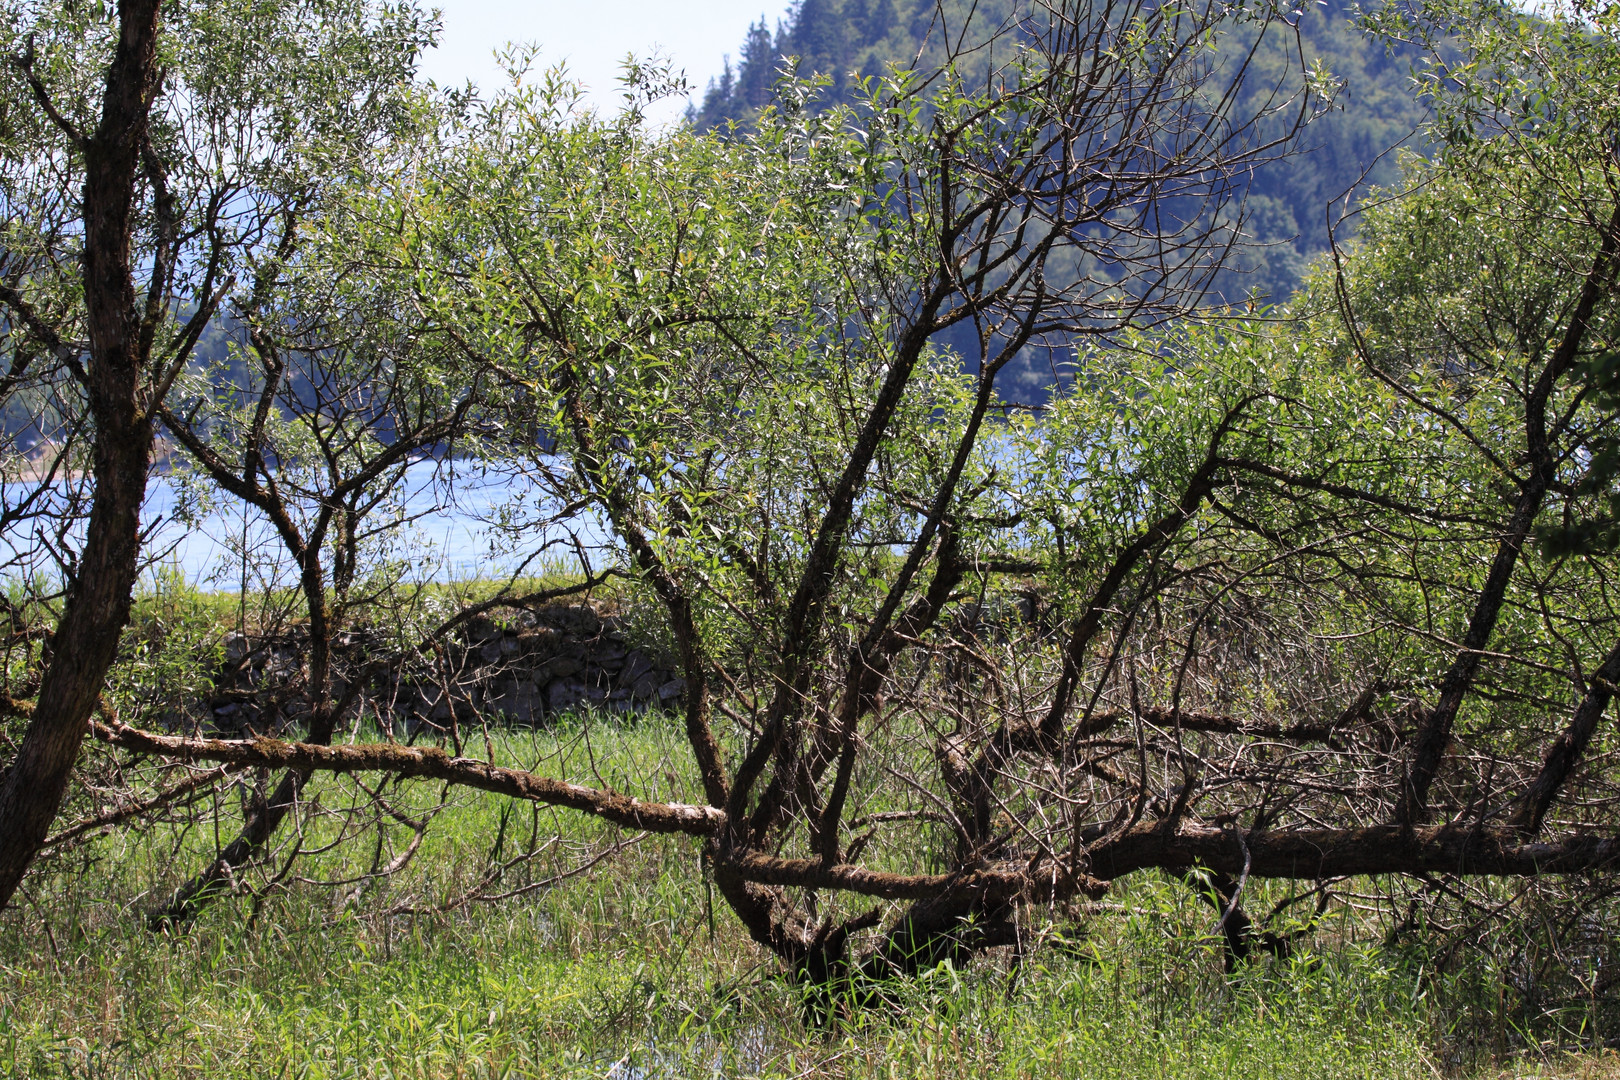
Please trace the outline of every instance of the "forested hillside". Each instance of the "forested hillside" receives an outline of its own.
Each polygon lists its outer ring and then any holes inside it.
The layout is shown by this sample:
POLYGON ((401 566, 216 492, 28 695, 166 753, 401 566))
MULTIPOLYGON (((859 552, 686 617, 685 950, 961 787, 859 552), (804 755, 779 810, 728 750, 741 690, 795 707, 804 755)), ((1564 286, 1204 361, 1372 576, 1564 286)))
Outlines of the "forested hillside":
MULTIPOLYGON (((1296 288, 1309 261, 1327 248, 1329 205, 1337 218, 1345 194, 1395 182, 1399 171, 1394 146, 1411 145, 1424 113, 1409 91, 1410 56, 1370 38, 1355 24, 1353 6, 1346 0, 1319 0, 1304 5, 1296 17, 1306 65, 1318 59, 1343 85, 1332 110, 1310 122, 1296 154, 1254 172, 1247 182, 1245 233, 1254 243, 1217 282, 1218 291, 1234 303, 1252 296, 1275 303, 1286 299, 1296 288)), ((746 30, 734 68, 728 56, 723 77, 711 81, 700 104, 689 109, 688 120, 702 131, 736 124, 744 128, 772 98, 772 88, 791 58, 799 75, 823 74, 832 79, 824 103, 854 101, 863 78, 880 75, 891 65, 929 70, 939 65, 952 45, 995 38, 1012 6, 1004 0, 977 4, 931 0, 800 0, 772 32, 763 17, 746 30)), ((1239 111, 1249 111, 1276 87, 1275 76, 1299 60, 1293 34, 1274 26, 1248 79, 1239 111)), ((1221 42, 1221 62, 1238 63, 1254 43, 1233 32, 1221 42)), ((982 73, 999 62, 989 48, 968 63, 982 73)), ((996 46, 1003 62, 1011 51, 1003 38, 996 46)))

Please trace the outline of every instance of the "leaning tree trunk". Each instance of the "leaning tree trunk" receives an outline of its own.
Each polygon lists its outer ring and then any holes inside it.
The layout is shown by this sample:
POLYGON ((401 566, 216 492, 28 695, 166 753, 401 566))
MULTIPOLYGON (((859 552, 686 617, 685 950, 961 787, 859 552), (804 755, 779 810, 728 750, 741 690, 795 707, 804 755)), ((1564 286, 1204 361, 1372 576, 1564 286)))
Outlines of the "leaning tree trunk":
POLYGON ((83 195, 85 299, 90 355, 82 376, 94 421, 94 494, 87 531, 34 710, 18 753, 0 784, 0 908, 8 903, 43 842, 57 812, 129 613, 139 550, 139 517, 150 461, 153 425, 141 393, 146 358, 131 259, 131 227, 138 170, 155 83, 160 4, 155 0, 125 0, 120 5, 120 36, 106 79, 101 120, 93 135, 79 141, 86 172, 83 195))

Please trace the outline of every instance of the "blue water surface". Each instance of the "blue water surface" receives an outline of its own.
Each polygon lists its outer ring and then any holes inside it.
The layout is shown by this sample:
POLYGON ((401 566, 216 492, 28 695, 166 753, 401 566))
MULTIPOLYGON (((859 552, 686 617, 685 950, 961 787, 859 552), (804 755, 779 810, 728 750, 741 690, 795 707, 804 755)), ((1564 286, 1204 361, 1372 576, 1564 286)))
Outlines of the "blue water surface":
MULTIPOLYGON (((408 466, 389 503, 378 507, 365 523, 377 533, 366 545, 361 570, 388 563, 409 579, 438 582, 505 576, 525 565, 527 573, 560 568, 578 570, 581 550, 597 569, 614 555, 601 521, 587 514, 572 518, 567 526, 537 527, 531 523, 547 508, 540 488, 512 470, 484 468, 475 463, 423 459, 408 466)), ((293 562, 269 521, 259 511, 208 485, 187 485, 177 476, 157 474, 149 480, 141 517, 146 576, 180 574, 190 584, 229 590, 291 584, 297 579, 293 562)), ((0 536, 0 559, 7 563, 2 575, 59 577, 58 554, 71 554, 83 532, 83 522, 58 541, 43 518, 17 524, 0 536)), ((40 485, 26 481, 0 484, 0 507, 12 508, 36 494, 40 485)), ((67 485, 58 483, 46 493, 60 499, 67 485)))

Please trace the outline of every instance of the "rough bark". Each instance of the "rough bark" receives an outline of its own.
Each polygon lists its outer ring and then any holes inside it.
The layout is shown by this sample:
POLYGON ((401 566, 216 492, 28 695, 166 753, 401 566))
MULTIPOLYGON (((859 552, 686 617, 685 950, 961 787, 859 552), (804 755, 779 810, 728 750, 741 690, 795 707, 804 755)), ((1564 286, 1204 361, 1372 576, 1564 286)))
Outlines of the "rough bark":
MULTIPOLYGON (((951 893, 1058 899, 1096 891, 1106 882, 1146 868, 1178 870, 1200 867, 1228 875, 1241 874, 1247 861, 1250 877, 1310 880, 1342 876, 1420 873, 1502 876, 1587 872, 1612 866, 1620 856, 1620 836, 1595 830, 1544 841, 1529 841, 1513 827, 1452 825, 1404 831, 1397 825, 1344 829, 1288 829, 1253 831, 1189 824, 1171 833, 1152 821, 1109 836, 1101 825, 1081 835, 1089 845, 1090 874, 1054 874, 1050 867, 1001 865, 938 875, 898 875, 847 865, 828 866, 819 859, 780 859, 752 852, 720 864, 728 874, 755 883, 780 887, 830 888, 887 898, 925 898, 951 893)), ((714 807, 642 801, 610 790, 590 788, 466 758, 455 758, 441 750, 389 744, 326 746, 269 739, 231 740, 159 735, 126 726, 96 723, 95 736, 114 746, 176 760, 209 761, 245 766, 345 773, 384 772, 407 778, 436 780, 579 810, 626 827, 710 838, 724 831, 724 814, 714 807)))
POLYGON ((456 758, 435 747, 411 747, 394 743, 337 746, 308 743, 291 743, 273 739, 230 740, 159 735, 123 725, 96 724, 93 730, 98 739, 124 749, 180 760, 209 761, 263 768, 342 773, 385 772, 406 778, 436 780, 583 811, 619 825, 654 832, 709 836, 718 830, 725 819, 717 809, 676 803, 651 803, 608 790, 590 788, 468 758, 456 758))
POLYGON ((1157 822, 1137 825, 1090 851, 1090 873, 1109 881, 1148 868, 1179 870, 1203 867, 1226 875, 1240 875, 1247 861, 1249 877, 1304 880, 1363 875, 1438 873, 1474 876, 1527 876, 1612 870, 1620 861, 1620 836, 1607 832, 1578 833, 1547 841, 1528 841, 1517 829, 1463 825, 1405 829, 1398 825, 1343 829, 1288 829, 1246 833, 1236 829, 1189 825, 1169 834, 1157 822))
POLYGON ((0 906, 8 903, 44 841, 59 808, 91 716, 129 614, 139 551, 139 517, 150 461, 153 426, 143 394, 150 340, 143 332, 133 273, 131 235, 138 176, 156 78, 160 7, 156 0, 125 0, 119 5, 120 34, 107 74, 99 125, 82 147, 85 162, 83 283, 90 356, 82 377, 96 427, 93 464, 94 496, 84 541, 32 717, 17 755, 0 784, 0 906))

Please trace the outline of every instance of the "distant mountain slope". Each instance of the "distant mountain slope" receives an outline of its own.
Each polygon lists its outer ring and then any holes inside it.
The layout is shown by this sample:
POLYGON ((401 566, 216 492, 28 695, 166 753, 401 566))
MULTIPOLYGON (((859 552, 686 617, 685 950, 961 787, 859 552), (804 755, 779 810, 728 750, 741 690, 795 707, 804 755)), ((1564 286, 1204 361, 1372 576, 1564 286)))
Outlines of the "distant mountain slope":
MULTIPOLYGON (((1251 292, 1276 302, 1289 297, 1309 261, 1327 247, 1326 211, 1330 203, 1355 188, 1394 182, 1397 166, 1390 148, 1411 136, 1424 115, 1407 91, 1408 60, 1366 37, 1352 24, 1346 0, 1309 3, 1299 17, 1307 64, 1317 58, 1345 84, 1336 111, 1312 124, 1305 133, 1300 154, 1256 172, 1248 186, 1249 235, 1262 246, 1245 251, 1237 268, 1219 282, 1220 292, 1233 301, 1251 292)), ((710 85, 700 105, 689 110, 688 121, 701 130, 747 120, 768 102, 784 56, 798 56, 801 73, 821 72, 832 76, 831 101, 849 101, 854 75, 878 74, 891 62, 927 69, 941 63, 946 38, 960 34, 970 3, 947 0, 942 31, 938 0, 801 0, 772 33, 763 18, 746 31, 735 70, 728 61, 724 75, 710 85)), ((1252 71, 1259 76, 1286 71, 1292 36, 1273 32, 1263 44, 1252 71)), ((1010 8, 1008 0, 980 0, 969 34, 984 38, 1010 8)), ((1250 97, 1266 92, 1265 78, 1253 78, 1250 97)), ((1248 44, 1234 36, 1224 50, 1234 55, 1248 44)))

